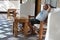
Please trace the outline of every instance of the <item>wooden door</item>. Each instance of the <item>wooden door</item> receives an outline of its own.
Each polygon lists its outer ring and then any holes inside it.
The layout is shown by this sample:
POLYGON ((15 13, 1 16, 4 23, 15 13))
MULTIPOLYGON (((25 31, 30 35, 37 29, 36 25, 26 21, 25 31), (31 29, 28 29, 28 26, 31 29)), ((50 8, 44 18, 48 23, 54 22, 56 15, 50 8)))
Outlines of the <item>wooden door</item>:
POLYGON ((41 8, 41 0, 36 0, 35 3, 35 15, 36 17, 39 12, 40 12, 41 8))
POLYGON ((20 0, 20 4, 22 4, 22 0, 20 0))

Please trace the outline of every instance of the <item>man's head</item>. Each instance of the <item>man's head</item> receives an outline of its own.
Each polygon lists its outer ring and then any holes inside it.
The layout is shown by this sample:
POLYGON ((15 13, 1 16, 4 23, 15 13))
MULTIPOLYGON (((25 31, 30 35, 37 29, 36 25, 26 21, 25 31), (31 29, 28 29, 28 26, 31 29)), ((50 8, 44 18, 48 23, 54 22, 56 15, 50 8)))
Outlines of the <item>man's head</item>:
POLYGON ((44 4, 43 9, 46 10, 48 9, 48 4, 44 4))

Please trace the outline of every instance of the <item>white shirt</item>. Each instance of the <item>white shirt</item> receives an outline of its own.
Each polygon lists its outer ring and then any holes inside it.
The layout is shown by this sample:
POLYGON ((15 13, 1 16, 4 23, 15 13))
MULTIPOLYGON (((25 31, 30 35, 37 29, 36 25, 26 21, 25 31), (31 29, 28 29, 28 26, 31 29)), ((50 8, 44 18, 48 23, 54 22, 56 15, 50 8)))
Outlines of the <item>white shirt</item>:
POLYGON ((48 15, 48 12, 46 10, 42 10, 36 17, 36 19, 40 21, 44 21, 48 15))

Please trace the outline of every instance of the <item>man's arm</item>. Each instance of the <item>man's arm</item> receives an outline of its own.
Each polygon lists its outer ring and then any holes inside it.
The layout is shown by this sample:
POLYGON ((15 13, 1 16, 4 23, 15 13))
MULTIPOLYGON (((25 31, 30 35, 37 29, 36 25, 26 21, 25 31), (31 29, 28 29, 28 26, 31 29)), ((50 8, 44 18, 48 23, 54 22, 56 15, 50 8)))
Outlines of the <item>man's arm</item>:
POLYGON ((47 12, 50 12, 51 10, 51 8, 49 4, 48 7, 47 12))

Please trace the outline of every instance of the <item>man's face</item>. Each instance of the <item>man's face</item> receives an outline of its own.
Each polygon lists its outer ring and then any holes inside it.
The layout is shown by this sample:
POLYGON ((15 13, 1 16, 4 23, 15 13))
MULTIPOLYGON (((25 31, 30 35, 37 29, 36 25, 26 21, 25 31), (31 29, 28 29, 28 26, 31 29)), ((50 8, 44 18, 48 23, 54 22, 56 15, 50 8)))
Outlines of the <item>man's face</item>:
POLYGON ((48 5, 45 4, 43 7, 44 10, 47 10, 48 9, 48 5))

